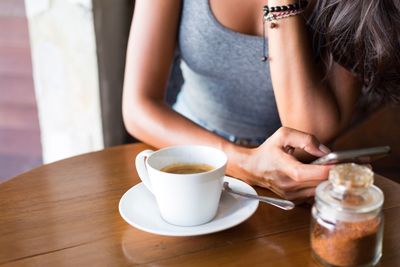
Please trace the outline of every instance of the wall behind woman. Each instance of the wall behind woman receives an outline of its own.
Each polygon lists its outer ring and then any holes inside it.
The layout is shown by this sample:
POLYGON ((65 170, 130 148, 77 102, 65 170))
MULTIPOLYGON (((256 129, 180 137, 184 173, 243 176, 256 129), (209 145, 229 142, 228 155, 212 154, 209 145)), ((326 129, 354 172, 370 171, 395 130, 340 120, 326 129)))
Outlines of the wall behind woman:
POLYGON ((44 161, 46 163, 78 154, 100 149, 104 147, 135 141, 125 130, 122 119, 121 105, 126 49, 135 1, 131 0, 25 0, 29 24, 33 63, 36 96, 38 100, 39 117, 44 161))
POLYGON ((100 149, 104 147, 103 141, 102 124, 100 113, 100 103, 95 35, 93 23, 92 0, 25 0, 26 11, 28 20, 32 55, 34 83, 38 109, 44 163, 50 162, 78 154, 100 149))
POLYGON ((400 144, 399 140, 400 134, 400 107, 389 105, 381 108, 366 119, 345 133, 335 142, 334 147, 335 150, 353 149, 377 146, 384 146, 389 145, 392 150, 390 155, 377 161, 372 164, 373 170, 377 173, 385 176, 399 183, 400 183, 400 144))
MULTIPOLYGON (((135 1, 131 0, 116 0, 112 1, 106 0, 97 0, 93 2, 93 10, 96 39, 98 65, 100 88, 100 94, 104 142, 105 146, 111 146, 136 141, 127 132, 123 124, 121 104, 122 104, 122 92, 124 75, 126 51, 131 22, 134 10, 135 1)), ((171 72, 171 76, 167 91, 166 99, 167 103, 171 104, 175 101, 177 93, 183 81, 179 66, 180 61, 179 56, 179 52, 177 51, 171 72)))
POLYGON ((122 110, 121 108, 126 49, 134 6, 134 0, 97 0, 93 2, 94 28, 95 26, 98 65, 100 89, 101 113, 103 125, 104 146, 110 146, 129 142, 133 140, 125 130, 122 119, 122 110))

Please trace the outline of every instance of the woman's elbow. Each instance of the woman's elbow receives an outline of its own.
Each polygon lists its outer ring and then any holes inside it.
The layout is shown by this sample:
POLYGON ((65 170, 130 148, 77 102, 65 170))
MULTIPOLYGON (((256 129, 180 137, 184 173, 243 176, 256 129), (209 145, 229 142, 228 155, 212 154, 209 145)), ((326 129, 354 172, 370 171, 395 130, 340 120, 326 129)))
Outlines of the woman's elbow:
POLYGON ((139 129, 138 130, 138 125, 137 121, 133 118, 133 115, 134 113, 132 109, 127 107, 124 104, 122 108, 122 113, 123 123, 127 132, 132 136, 137 137, 139 129))
POLYGON ((122 106, 122 117, 125 128, 130 135, 136 138, 140 139, 141 134, 142 130, 141 123, 142 125, 141 119, 146 114, 140 114, 143 109, 141 106, 140 100, 139 102, 134 99, 130 98, 128 102, 125 97, 123 97, 122 106))

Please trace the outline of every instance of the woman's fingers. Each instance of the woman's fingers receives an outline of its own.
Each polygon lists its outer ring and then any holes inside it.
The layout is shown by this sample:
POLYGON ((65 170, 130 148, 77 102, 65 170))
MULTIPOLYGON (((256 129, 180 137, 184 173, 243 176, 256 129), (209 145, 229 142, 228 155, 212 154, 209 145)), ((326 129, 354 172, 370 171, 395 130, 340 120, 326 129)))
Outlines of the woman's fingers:
POLYGON ((323 156, 330 152, 329 148, 320 143, 313 135, 309 134, 289 128, 285 127, 281 127, 273 136, 273 141, 278 145, 283 148, 284 152, 289 152, 295 148, 299 148, 304 150, 310 154, 318 157, 323 156))
POLYGON ((315 187, 322 181, 320 180, 316 180, 304 181, 298 182, 284 175, 280 175, 280 177, 276 177, 268 182, 268 185, 272 186, 275 188, 279 188, 282 192, 285 191, 297 191, 306 188, 315 187))
POLYGON ((279 176, 281 177, 276 177, 272 179, 267 179, 261 186, 269 188, 273 192, 279 196, 286 199, 291 200, 296 200, 309 198, 314 196, 316 187, 321 181, 317 181, 307 182, 308 186, 305 186, 305 184, 296 182, 285 176, 279 176))

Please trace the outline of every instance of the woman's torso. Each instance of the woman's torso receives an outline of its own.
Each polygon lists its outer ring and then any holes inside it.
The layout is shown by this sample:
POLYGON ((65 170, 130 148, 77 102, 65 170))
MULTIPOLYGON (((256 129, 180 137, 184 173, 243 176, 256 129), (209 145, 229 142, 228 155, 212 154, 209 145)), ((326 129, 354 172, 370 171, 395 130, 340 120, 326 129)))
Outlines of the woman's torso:
MULTIPOLYGON (((181 66, 184 82, 176 103, 173 108, 195 122, 206 128, 219 134, 232 141, 244 144, 255 145, 260 144, 280 126, 280 122, 273 91, 268 62, 262 62, 261 58, 263 54, 263 37, 249 35, 236 32, 225 27, 217 20, 212 11, 208 0, 184 0, 179 35, 179 47, 182 59, 181 66)), ((263 19, 260 17, 260 25, 263 19)))

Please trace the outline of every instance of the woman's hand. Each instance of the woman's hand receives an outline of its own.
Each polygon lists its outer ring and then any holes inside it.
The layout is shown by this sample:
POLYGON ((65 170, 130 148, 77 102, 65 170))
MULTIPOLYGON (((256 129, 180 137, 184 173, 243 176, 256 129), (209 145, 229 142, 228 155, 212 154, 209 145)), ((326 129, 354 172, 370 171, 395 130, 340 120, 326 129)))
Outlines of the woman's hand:
POLYGON ((316 186, 328 177, 329 166, 324 166, 305 164, 298 161, 292 154, 295 148, 301 149, 314 156, 319 157, 329 153, 329 149, 323 145, 312 135, 301 132, 293 129, 282 127, 277 131, 259 147, 251 149, 247 148, 237 148, 237 154, 233 153, 228 164, 228 173, 245 181, 250 184, 268 188, 277 194, 287 199, 295 200, 308 198, 314 195, 316 186))

